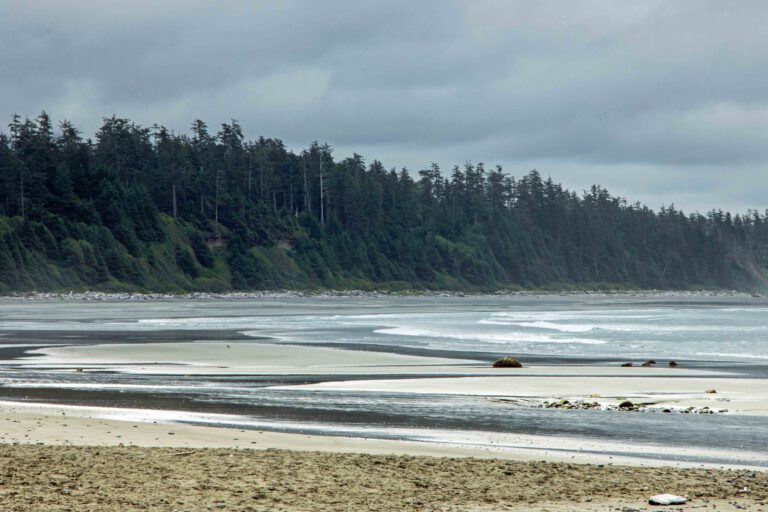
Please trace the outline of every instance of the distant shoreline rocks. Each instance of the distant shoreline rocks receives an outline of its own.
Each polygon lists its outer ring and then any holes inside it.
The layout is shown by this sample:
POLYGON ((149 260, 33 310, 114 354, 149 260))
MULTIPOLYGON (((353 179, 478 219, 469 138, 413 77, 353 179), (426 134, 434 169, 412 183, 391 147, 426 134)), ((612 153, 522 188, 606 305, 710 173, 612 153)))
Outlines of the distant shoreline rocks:
POLYGON ((209 292, 196 292, 180 294, 164 293, 139 293, 129 292, 121 293, 90 291, 82 292, 21 292, 0 296, 0 300, 45 301, 95 301, 116 302, 129 301, 134 302, 155 301, 192 300, 200 301, 211 300, 242 300, 265 299, 294 299, 344 297, 375 297, 387 295, 383 292, 357 291, 315 291, 271 290, 272 291, 236 292, 213 293, 209 292))
POLYGON ((602 403, 594 400, 568 399, 551 399, 547 400, 533 399, 518 399, 493 397, 488 400, 500 403, 505 403, 516 406, 529 408, 573 410, 590 410, 624 412, 652 413, 693 414, 727 414, 729 409, 716 409, 705 406, 701 407, 691 406, 683 407, 663 406, 656 403, 641 403, 624 400, 617 403, 602 403))
MULTIPOLYGON (((639 365, 636 365, 632 362, 621 363, 619 367, 637 367, 635 366, 647 368, 653 367, 657 364, 655 360, 648 360, 639 365)), ((667 366, 670 368, 676 368, 680 365, 676 361, 670 360, 667 366)))
POLYGON ((152 292, 145 293, 137 292, 70 291, 48 292, 13 292, 0 296, 0 300, 41 301, 107 301, 114 302, 129 301, 216 300, 286 299, 372 297, 450 297, 454 298, 492 296, 537 297, 580 296, 619 296, 645 298, 666 297, 696 298, 717 297, 755 298, 760 296, 754 294, 732 290, 686 291, 653 290, 627 291, 602 290, 562 291, 519 291, 501 290, 492 292, 408 290, 320 290, 272 290, 250 291, 170 293, 152 292))

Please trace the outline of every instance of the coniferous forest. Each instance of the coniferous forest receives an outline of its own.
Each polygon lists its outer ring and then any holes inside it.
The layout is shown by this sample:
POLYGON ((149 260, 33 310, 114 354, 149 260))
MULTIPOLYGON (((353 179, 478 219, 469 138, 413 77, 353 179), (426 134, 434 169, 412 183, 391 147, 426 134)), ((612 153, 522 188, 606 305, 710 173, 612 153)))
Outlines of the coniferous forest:
POLYGON ((161 126, 146 128, 119 117, 106 118, 92 141, 83 137, 67 120, 56 125, 44 111, 36 120, 13 117, 7 133, 0 135, 0 291, 87 289, 183 292, 291 288, 491 290, 525 288, 573 289, 592 288, 735 288, 745 290, 764 288, 768 274, 768 218, 758 211, 736 216, 718 211, 688 216, 672 207, 655 212, 640 204, 631 204, 596 185, 581 193, 569 191, 534 170, 518 179, 480 164, 464 164, 446 172, 436 166, 416 172, 386 168, 381 162, 356 155, 336 161, 329 146, 314 143, 299 153, 288 150, 280 140, 262 137, 249 141, 235 120, 215 131, 197 119, 188 134, 176 134, 161 126))

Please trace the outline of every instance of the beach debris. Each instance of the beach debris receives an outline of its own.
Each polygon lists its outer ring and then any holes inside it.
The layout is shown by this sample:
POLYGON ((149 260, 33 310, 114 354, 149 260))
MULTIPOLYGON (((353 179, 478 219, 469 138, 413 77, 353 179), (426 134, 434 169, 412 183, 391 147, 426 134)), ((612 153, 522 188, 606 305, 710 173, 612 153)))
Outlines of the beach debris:
POLYGON ((712 388, 705 390, 705 393, 710 394, 715 394, 717 393, 716 389, 712 388))
POLYGON ((649 504, 654 505, 679 505, 684 504, 688 501, 685 497, 668 494, 659 494, 661 495, 656 495, 649 498, 649 504))
POLYGON ((668 367, 669 366, 671 368, 678 367, 678 363, 674 361, 669 361, 668 367))
POLYGON ((621 364, 621 367, 632 367, 634 366, 633 363, 629 362, 627 363, 625 363, 621 364))
POLYGON ((649 360, 640 365, 643 367, 650 367, 656 364, 656 361, 654 360, 649 360))
POLYGON ((517 359, 508 355, 497 360, 493 364, 493 368, 522 368, 523 366, 521 362, 517 359))

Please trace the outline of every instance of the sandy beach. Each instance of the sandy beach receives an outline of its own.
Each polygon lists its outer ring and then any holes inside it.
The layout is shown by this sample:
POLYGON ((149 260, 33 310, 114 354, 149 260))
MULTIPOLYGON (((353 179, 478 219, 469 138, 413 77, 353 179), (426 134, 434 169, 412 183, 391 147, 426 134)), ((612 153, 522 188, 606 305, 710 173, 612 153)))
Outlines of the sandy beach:
POLYGON ((574 456, 572 439, 558 449, 556 439, 549 438, 537 448, 532 440, 518 435, 519 446, 471 446, 329 436, 316 436, 144 421, 129 421, 124 418, 143 419, 136 411, 4 402, 0 406, 0 495, 7 510, 36 511, 186 510, 301 511, 391 510, 476 511, 524 510, 539 511, 743 510, 768 510, 768 472, 757 469, 720 469, 646 458, 647 448, 637 447, 637 457, 590 454, 589 449, 574 456), (649 507, 648 496, 665 492, 687 496, 691 501, 687 507, 649 507))
POLYGON ((140 373, 198 375, 288 375, 292 374, 319 375, 339 373, 368 375, 373 374, 412 373, 416 374, 449 372, 464 374, 473 366, 478 366, 477 362, 434 357, 420 357, 398 354, 378 353, 317 347, 302 347, 264 343, 254 343, 217 342, 143 343, 139 352, 134 345, 119 344, 47 348, 28 351, 29 356, 22 359, 27 366, 74 368, 90 371, 109 369, 127 373, 140 373))
POLYGON ((731 378, 725 376, 715 379, 706 372, 676 370, 672 372, 654 369, 645 372, 629 369, 619 372, 609 368, 586 367, 582 368, 538 367, 533 369, 497 370, 493 376, 451 377, 447 378, 379 380, 333 382, 305 385, 306 389, 329 390, 350 390, 383 392, 473 395, 514 399, 535 399, 534 403, 563 400, 595 402, 604 405, 615 405, 626 400, 639 404, 645 404, 652 410, 684 410, 690 407, 723 411, 731 414, 768 415, 768 383, 765 379, 731 378))
POLYGON ((183 511, 231 510, 236 511, 344 511, 359 510, 382 511, 417 510, 440 511, 494 511, 509 510, 548 511, 733 510, 766 510, 768 503, 768 473, 661 468, 639 468, 509 461, 495 459, 449 458, 259 450, 1 445, 0 450, 0 493, 4 509, 20 511, 112 511, 116 510, 183 511), (647 497, 662 491, 689 496, 690 502, 684 507, 648 507, 647 497))
MULTIPOLYGON (((50 329, 36 330, 41 320, 19 309, 7 325, 0 418, 0 496, 8 510, 265 510, 616 511, 651 510, 647 498, 658 493, 682 494, 691 500, 685 507, 658 507, 654 510, 768 510, 764 417, 768 415, 768 386, 758 362, 682 360, 671 369, 661 357, 655 367, 620 367, 624 359, 519 356, 525 368, 492 369, 492 355, 407 345, 424 327, 380 328, 379 322, 415 322, 411 308, 372 319, 366 310, 349 315, 324 303, 296 313, 301 329, 291 330, 277 304, 263 317, 254 314, 262 305, 203 305, 151 304, 135 311, 121 311, 107 304, 82 313, 87 322, 69 320, 71 309, 38 304, 50 329), (546 403, 596 404, 596 410, 546 410, 546 403), (352 344, 329 346, 337 339, 374 339, 370 349, 352 344), (307 334, 293 345, 283 339, 288 331, 307 334), (402 331, 405 346, 382 344, 398 340, 402 331), (639 410, 617 407, 630 400, 639 410), (270 321, 271 331, 257 328, 270 321)), ((635 319, 629 316, 612 332, 597 317, 598 330, 564 323, 561 336, 592 349, 604 332, 624 333, 635 319)), ((470 325, 489 326, 486 348, 507 337, 509 327, 479 305, 470 325)), ((419 320, 443 337, 446 328, 428 316, 419 320)), ((530 328, 525 318, 521 329, 552 329, 551 320, 530 328)))
POLYGON ((605 406, 614 406, 625 400, 646 405, 654 410, 680 410, 706 407, 714 411, 761 416, 768 415, 768 383, 767 379, 749 378, 723 371, 656 366, 648 368, 586 365, 534 366, 517 369, 496 369, 477 361, 302 346, 213 342, 191 343, 144 343, 140 352, 133 345, 119 344, 36 349, 29 351, 29 356, 19 359, 28 367, 53 367, 83 372, 116 371, 125 373, 195 375, 342 375, 367 376, 371 378, 320 383, 282 388, 324 391, 352 391, 468 395, 530 400, 517 403, 535 405, 548 401, 593 401, 605 406), (395 375, 397 379, 376 378, 395 375))
POLYGON ((768 472, 757 469, 720 469, 646 458, 638 446, 638 457, 611 457, 551 449, 558 441, 550 439, 537 450, 530 447, 481 449, 456 445, 294 434, 188 425, 104 419, 104 412, 96 409, 3 402, 0 406, 0 490, 4 509, 23 511, 201 510, 282 511, 415 510, 446 511, 595 511, 768 510, 768 472), (666 492, 689 497, 686 507, 650 507, 646 500, 652 495, 666 492))
POLYGON ((494 450, 425 443, 303 435, 183 425, 102 419, 94 409, 6 403, 0 404, 0 492, 4 509, 22 511, 201 510, 284 511, 411 510, 470 511, 522 510, 541 511, 651 510, 646 502, 649 495, 667 492, 688 496, 691 504, 685 507, 652 507, 656 510, 768 510, 768 471, 724 470, 643 459, 597 457, 584 454, 577 458, 552 450, 494 450))
MULTIPOLYGON (((502 408, 536 408, 547 402, 596 403, 605 408, 614 408, 625 399, 642 406, 645 412, 611 411, 615 415, 680 413, 693 409, 729 415, 768 416, 768 385, 765 379, 749 378, 727 372, 692 368, 642 367, 623 368, 616 365, 537 365, 516 369, 496 369, 476 361, 264 343, 197 342, 193 343, 144 343, 138 352, 134 345, 116 344, 37 349, 18 361, 28 368, 50 368, 79 375, 111 371, 129 374, 168 374, 181 376, 296 375, 318 376, 325 379, 318 383, 267 386, 266 390, 315 393, 337 392, 402 394, 423 397, 446 395, 465 396, 495 402, 502 408), (349 380, 333 381, 333 375, 349 375, 349 380)), ((266 448, 466 457, 489 457, 520 460, 685 467, 732 467, 759 469, 765 465, 765 454, 716 446, 657 446, 653 443, 518 432, 502 432, 385 427, 368 430, 370 438, 351 427, 322 427, 324 435, 299 435, 279 432, 281 424, 257 423, 245 415, 167 410, 67 405, 7 401, 0 403, 8 417, 0 434, 3 442, 109 445, 209 448, 266 448)), ((119 388, 140 389, 141 384, 121 384, 119 388)), ((100 390, 109 389, 102 384, 93 384, 100 390)))
MULTIPOLYGON (((222 416, 181 412, 51 405, 22 402, 0 402, 0 443, 36 445, 67 445, 198 448, 271 449, 349 453, 385 454, 485 458, 525 461, 541 461, 589 464, 620 464, 640 467, 717 468, 765 470, 758 465, 764 461, 760 453, 752 456, 720 449, 686 448, 666 448, 662 451, 658 447, 639 444, 628 446, 621 443, 576 438, 487 432, 460 432, 440 431, 434 432, 441 442, 428 438, 421 440, 401 440, 345 436, 342 431, 334 435, 311 435, 232 427, 237 421, 236 417, 230 418, 227 428, 180 422, 179 421, 216 423, 222 416), (708 464, 676 459, 694 456, 701 456, 738 458, 741 464, 708 464)), ((418 433, 410 432, 410 437, 418 439, 418 433)))

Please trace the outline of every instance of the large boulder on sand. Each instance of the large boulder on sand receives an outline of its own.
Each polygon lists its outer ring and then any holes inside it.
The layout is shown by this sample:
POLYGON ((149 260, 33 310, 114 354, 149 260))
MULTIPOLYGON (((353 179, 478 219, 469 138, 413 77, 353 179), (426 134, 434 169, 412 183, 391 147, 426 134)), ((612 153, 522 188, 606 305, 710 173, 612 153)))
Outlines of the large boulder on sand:
POLYGON ((493 363, 493 368, 522 368, 523 366, 518 359, 510 356, 506 356, 499 359, 493 363))
POLYGON ((635 406, 632 402, 628 400, 625 400, 618 404, 618 408, 620 409, 627 410, 631 410, 635 408, 635 406))

